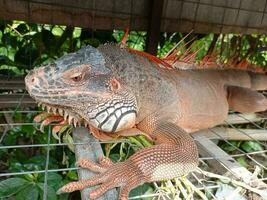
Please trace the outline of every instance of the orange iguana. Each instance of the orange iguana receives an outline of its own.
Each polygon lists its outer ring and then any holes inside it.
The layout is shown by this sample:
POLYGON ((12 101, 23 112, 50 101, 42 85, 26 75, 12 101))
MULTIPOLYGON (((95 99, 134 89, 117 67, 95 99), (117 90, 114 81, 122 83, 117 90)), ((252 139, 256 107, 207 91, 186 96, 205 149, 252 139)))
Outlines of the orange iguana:
POLYGON ((69 116, 69 121, 75 124, 80 123, 89 124, 95 134, 101 138, 117 136, 144 134, 154 142, 154 146, 140 150, 124 162, 114 163, 107 159, 102 159, 98 165, 88 160, 82 160, 78 162, 80 166, 99 173, 94 177, 88 180, 82 180, 70 183, 61 188, 58 192, 70 192, 99 184, 97 189, 90 193, 90 198, 95 199, 102 195, 108 190, 115 187, 120 187, 120 199, 128 199, 128 195, 131 189, 146 182, 157 181, 182 176, 195 169, 198 165, 198 152, 196 144, 190 135, 191 132, 212 127, 221 123, 225 120, 229 109, 240 112, 252 112, 265 111, 267 107, 267 99, 256 90, 267 90, 267 77, 263 74, 233 70, 188 70, 164 69, 157 66, 152 60, 126 49, 111 45, 103 45, 96 49, 90 46, 83 48, 77 52, 66 55, 49 65, 32 70, 25 79, 27 91, 36 101, 41 103, 61 116, 69 116))

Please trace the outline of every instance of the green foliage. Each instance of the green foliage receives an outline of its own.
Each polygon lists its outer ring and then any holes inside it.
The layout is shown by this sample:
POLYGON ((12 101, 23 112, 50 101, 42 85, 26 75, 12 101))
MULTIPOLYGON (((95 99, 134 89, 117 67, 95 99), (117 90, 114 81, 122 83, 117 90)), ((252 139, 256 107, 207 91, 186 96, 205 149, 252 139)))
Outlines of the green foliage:
POLYGON ((163 57, 182 39, 183 35, 180 33, 163 33, 162 35, 161 33, 160 41, 158 47, 158 55, 159 57, 163 57))
MULTIPOLYGON (((45 168, 47 160, 46 156, 47 150, 46 146, 42 147, 39 147, 27 149, 28 148, 4 149, 0 149, 0 159, 6 169, 10 172, 37 171, 46 169, 45 168)), ((44 190, 44 181, 45 173, 35 173, 21 176, 18 176, 4 180, 0 182, 0 199, 12 196, 16 196, 16 199, 42 199, 44 190)), ((2 145, 7 146, 21 144, 47 144, 48 138, 49 127, 46 127, 44 134, 39 130, 38 126, 26 125, 16 126, 8 131, 2 142, 2 145)), ((68 194, 57 196, 55 192, 56 191, 67 182, 77 180, 77 175, 75 171, 71 171, 64 173, 59 173, 49 172, 47 175, 47 199, 67 199, 68 194)), ((48 166, 49 169, 55 169, 71 167, 75 167, 75 155, 67 148, 56 147, 50 146, 50 156, 48 166), (63 163, 63 157, 65 160, 63 163)), ((36 113, 23 114, 19 112, 14 112, 12 119, 16 122, 32 122, 36 113)), ((51 136, 50 143, 55 143, 58 141, 51 136)))
POLYGON ((17 193, 15 192, 18 192, 28 186, 29 182, 25 179, 21 178, 10 178, 6 180, 0 182, 0 198, 5 198, 13 195, 17 193))
POLYGON ((86 45, 91 45, 96 47, 100 44, 106 42, 112 42, 116 40, 112 37, 112 32, 92 32, 79 28, 70 28, 65 26, 51 25, 28 24, 21 21, 11 21, 9 22, 2 22, 0 32, 0 70, 4 72, 1 74, 18 75, 23 75, 34 66, 38 66, 48 63, 67 53, 76 51, 86 45))
MULTIPOLYGON (((4 180, 0 182, 0 199, 2 198, 6 198, 14 195, 19 200, 35 200, 42 199, 45 190, 46 190, 47 195, 47 199, 55 200, 59 198, 57 197, 56 193, 56 190, 60 188, 64 183, 62 180, 62 178, 59 174, 55 173, 48 173, 47 176, 47 188, 45 189, 44 183, 44 174, 34 174, 26 175, 22 178, 11 178, 4 180)), ((68 194, 65 194, 63 199, 67 199, 68 194)), ((62 195, 61 200, 63 196, 63 195, 62 195)))
MULTIPOLYGON (((259 143, 256 141, 231 141, 227 142, 223 142, 219 143, 219 146, 225 151, 230 154, 236 154, 249 153, 253 152, 260 151, 264 150, 263 146, 259 143)), ((235 159, 243 166, 247 168, 249 165, 249 159, 245 156, 241 156, 235 159)))
MULTIPOLYGON (((141 32, 131 31, 128 36, 126 46, 129 48, 135 49, 137 50, 144 51, 145 47, 146 32, 141 32)), ((124 31, 120 31, 116 30, 113 33, 114 38, 115 38, 117 43, 120 43, 122 40, 124 33, 124 31)))
POLYGON ((247 142, 244 142, 241 144, 241 148, 245 150, 244 151, 248 152, 248 153, 257 151, 261 151, 265 149, 257 142, 255 141, 245 141, 247 142))
POLYGON ((245 152, 249 153, 251 152, 264 150, 264 147, 263 149, 262 145, 255 141, 230 141, 227 143, 223 143, 221 146, 224 150, 230 153, 232 153, 240 150, 237 149, 240 149, 245 152))

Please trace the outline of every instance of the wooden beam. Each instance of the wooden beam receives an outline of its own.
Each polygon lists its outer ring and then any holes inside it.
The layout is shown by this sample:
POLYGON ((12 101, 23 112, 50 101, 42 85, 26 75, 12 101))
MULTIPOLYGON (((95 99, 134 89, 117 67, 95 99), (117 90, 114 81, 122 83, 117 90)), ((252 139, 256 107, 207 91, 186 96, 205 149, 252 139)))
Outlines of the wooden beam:
POLYGON ((64 25, 72 27, 79 27, 88 28, 96 30, 102 30, 125 29, 131 25, 131 30, 146 30, 148 21, 144 11, 148 7, 147 1, 142 1, 139 3, 133 2, 134 10, 135 13, 131 13, 131 3, 125 4, 125 0, 119 0, 115 1, 111 0, 101 1, 85 1, 81 0, 75 1, 66 0, 68 1, 60 0, 55 1, 47 0, 7 0, 0 0, 0 19, 9 20, 22 20, 33 23, 50 24, 64 25))
POLYGON ((215 128, 204 130, 193 133, 193 137, 195 135, 201 134, 204 135, 208 138, 210 139, 223 140, 238 140, 251 141, 256 140, 263 141, 267 141, 267 130, 261 129, 238 129, 222 127, 215 127, 215 128))
POLYGON ((226 120, 225 119, 225 124, 244 124, 254 122, 259 122, 265 119, 258 114, 254 113, 249 113, 247 114, 229 114, 226 120))
POLYGON ((149 18, 149 23, 147 35, 146 44, 146 51, 151 54, 153 55, 157 55, 157 50, 158 44, 160 37, 161 23, 161 19, 163 8, 163 6, 164 0, 152 0, 151 3, 151 12, 149 18))
MULTIPOLYGON (((76 145, 75 147, 75 151, 76 159, 77 161, 81 159, 88 159, 92 161, 97 162, 98 158, 101 156, 103 156, 103 152, 100 144, 98 140, 93 137, 86 128, 82 127, 78 128, 75 128, 73 132, 73 138, 75 143, 85 143, 87 144, 80 145, 76 145)), ((102 197, 98 198, 100 200, 114 200, 118 199, 118 194, 115 188, 105 193, 102 197)), ((79 178, 80 180, 84 179, 88 179, 94 177, 95 175, 96 174, 86 169, 79 169, 78 172, 79 178)), ((81 191, 81 194, 82 200, 89 200, 89 193, 98 186, 94 187, 90 187, 85 189, 81 191)))
MULTIPOLYGON (((96 30, 110 30, 119 29, 124 30, 129 27, 133 30, 138 31, 146 31, 149 23, 148 12, 151 5, 148 0, 135 0, 131 1, 119 0, 98 0, 92 1, 78 0, 76 1, 70 0, 0 0, 0 19, 9 20, 23 20, 28 22, 64 25, 75 27, 79 27, 90 28, 96 30)), ((260 1, 256 3, 251 3, 251 1, 244 1, 240 8, 238 0, 231 3, 222 0, 218 1, 189 1, 184 3, 184 0, 164 0, 165 4, 161 20, 156 21, 159 16, 153 19, 162 32, 189 32, 193 29, 195 33, 242 33, 246 34, 257 33, 267 33, 266 25, 267 11, 265 8, 265 1, 260 1), (161 21, 161 25, 156 23, 161 21)))
POLYGON ((19 93, 21 94, 1 94, 0 97, 0 106, 1 110, 2 108, 19 107, 28 107, 37 106, 36 102, 27 94, 23 94, 19 93))
POLYGON ((12 90, 25 89, 24 79, 25 78, 21 76, 17 77, 14 77, 0 76, 0 90, 12 90))

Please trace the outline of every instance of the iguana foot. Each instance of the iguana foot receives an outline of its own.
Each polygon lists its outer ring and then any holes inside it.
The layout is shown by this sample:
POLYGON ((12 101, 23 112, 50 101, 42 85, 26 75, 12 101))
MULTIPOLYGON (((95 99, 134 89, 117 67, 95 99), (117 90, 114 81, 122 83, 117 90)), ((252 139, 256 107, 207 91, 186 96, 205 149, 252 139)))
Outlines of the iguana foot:
POLYGON ((69 183, 58 190, 57 194, 68 192, 72 192, 77 190, 81 190, 87 187, 91 187, 96 185, 100 185, 89 194, 90 199, 95 199, 101 196, 106 192, 111 189, 115 187, 121 187, 120 191, 119 200, 127 200, 129 192, 135 187, 139 185, 144 183, 144 179, 143 175, 136 165, 134 165, 131 160, 123 161, 125 162, 113 163, 109 158, 100 158, 98 164, 88 160, 81 160, 76 163, 82 167, 98 173, 98 174, 91 178, 69 183))
POLYGON ((41 113, 36 115, 33 120, 34 122, 39 123, 49 117, 52 116, 50 113, 46 112, 41 112, 41 113))
POLYGON ((41 113, 36 116, 35 115, 34 121, 38 123, 41 123, 40 128, 40 129, 43 133, 44 129, 44 127, 48 125, 53 123, 57 123, 57 125, 53 127, 52 131, 55 133, 59 132, 61 128, 65 125, 67 125, 67 121, 65 121, 63 117, 59 115, 56 115, 45 112, 44 112, 42 113, 41 113))

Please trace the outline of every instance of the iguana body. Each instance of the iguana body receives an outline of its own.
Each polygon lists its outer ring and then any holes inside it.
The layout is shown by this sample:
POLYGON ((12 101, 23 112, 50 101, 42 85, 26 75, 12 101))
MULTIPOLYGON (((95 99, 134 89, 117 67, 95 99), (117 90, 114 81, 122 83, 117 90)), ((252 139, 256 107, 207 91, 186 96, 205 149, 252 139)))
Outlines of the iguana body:
POLYGON ((126 161, 115 164, 108 160, 101 160, 99 165, 88 161, 79 161, 80 166, 101 173, 92 179, 71 183, 62 188, 60 192, 68 192, 99 184, 99 188, 90 193, 90 198, 98 198, 109 189, 115 187, 121 187, 120 199, 127 199, 129 191, 138 185, 148 182, 173 178, 187 174, 198 165, 198 152, 195 144, 189 133, 194 131, 211 127, 221 123, 225 120, 229 109, 242 112, 255 112, 267 110, 267 101, 264 96, 255 91, 267 89, 267 76, 259 75, 248 72, 229 70, 189 70, 182 71, 160 68, 144 57, 131 53, 126 49, 110 45, 104 45, 96 49, 89 46, 80 50, 76 53, 65 56, 56 61, 53 65, 41 67, 30 72, 25 81, 28 90, 32 97, 38 101, 46 104, 51 107, 59 108, 59 113, 66 112, 71 114, 75 121, 85 121, 95 129, 108 135, 112 135, 115 131, 117 135, 138 134, 145 133, 155 144, 155 146, 138 151, 126 161))

